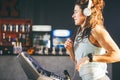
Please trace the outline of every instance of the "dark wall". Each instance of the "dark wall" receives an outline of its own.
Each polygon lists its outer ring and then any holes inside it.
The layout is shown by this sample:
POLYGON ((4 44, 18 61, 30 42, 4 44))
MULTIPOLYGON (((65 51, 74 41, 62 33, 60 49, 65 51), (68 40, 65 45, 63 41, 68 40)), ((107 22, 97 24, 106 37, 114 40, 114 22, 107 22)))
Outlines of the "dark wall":
POLYGON ((120 8, 119 10, 120 4, 119 6, 120 1, 118 0, 119 1, 110 0, 106 0, 106 5, 104 11, 104 13, 105 25, 111 35, 118 45, 120 48, 120 44, 119 37, 120 39, 119 34, 120 36, 119 29, 120 31, 119 22, 120 15, 119 17, 120 13, 120 8))
POLYGON ((15 7, 18 12, 19 10, 19 16, 15 17, 7 16, 8 17, 4 16, 6 17, 2 16, 2 17, 0 16, 2 18, 15 18, 19 19, 17 18, 28 19, 32 19, 33 24, 38 25, 52 25, 53 28, 74 28, 74 24, 72 18, 73 9, 74 5, 73 7, 74 3, 74 0, 16 0, 18 1, 16 6, 13 7, 15 7))
POLYGON ((73 6, 74 0, 19 0, 18 6, 16 6, 19 11, 20 14, 18 18, 32 19, 33 23, 33 24, 42 25, 46 24, 54 26, 52 27, 55 28, 70 28, 74 26, 73 19, 72 21, 72 16, 73 6))

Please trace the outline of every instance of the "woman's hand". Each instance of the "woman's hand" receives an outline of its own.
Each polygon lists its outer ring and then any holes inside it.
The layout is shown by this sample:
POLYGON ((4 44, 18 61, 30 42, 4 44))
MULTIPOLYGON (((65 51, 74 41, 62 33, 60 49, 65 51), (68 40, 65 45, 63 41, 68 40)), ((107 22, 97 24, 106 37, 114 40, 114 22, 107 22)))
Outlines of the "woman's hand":
POLYGON ((70 51, 73 47, 73 41, 70 39, 68 39, 66 40, 64 45, 67 51, 70 51))
POLYGON ((76 66, 76 70, 79 71, 82 65, 89 63, 89 58, 87 57, 83 57, 85 58, 81 58, 78 62, 77 60, 76 66))

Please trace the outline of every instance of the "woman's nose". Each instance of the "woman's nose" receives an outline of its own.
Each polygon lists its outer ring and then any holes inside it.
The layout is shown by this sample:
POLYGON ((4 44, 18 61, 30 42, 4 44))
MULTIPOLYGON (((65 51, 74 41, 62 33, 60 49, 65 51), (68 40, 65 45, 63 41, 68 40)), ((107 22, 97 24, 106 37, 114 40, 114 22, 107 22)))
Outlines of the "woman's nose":
POLYGON ((74 14, 73 13, 72 18, 74 18, 74 14))

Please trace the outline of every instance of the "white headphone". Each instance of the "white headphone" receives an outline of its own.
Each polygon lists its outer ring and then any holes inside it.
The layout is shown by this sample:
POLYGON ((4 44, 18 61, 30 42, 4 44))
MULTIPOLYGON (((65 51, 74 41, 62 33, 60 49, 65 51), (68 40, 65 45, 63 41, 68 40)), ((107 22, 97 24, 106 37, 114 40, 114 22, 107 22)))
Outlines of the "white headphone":
POLYGON ((83 11, 83 14, 86 16, 90 16, 91 14, 91 12, 92 0, 89 0, 87 8, 86 7, 83 11))

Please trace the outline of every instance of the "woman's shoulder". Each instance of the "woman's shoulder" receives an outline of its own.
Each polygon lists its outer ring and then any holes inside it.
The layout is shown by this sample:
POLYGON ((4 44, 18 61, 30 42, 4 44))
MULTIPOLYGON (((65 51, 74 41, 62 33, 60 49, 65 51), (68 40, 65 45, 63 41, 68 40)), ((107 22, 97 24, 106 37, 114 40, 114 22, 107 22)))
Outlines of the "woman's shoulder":
POLYGON ((103 40, 104 40, 108 37, 105 36, 109 36, 109 32, 105 29, 103 25, 95 25, 97 26, 91 29, 91 34, 94 38, 94 39, 98 41, 102 39, 103 40))
POLYGON ((93 44, 97 44, 97 46, 101 46, 100 45, 98 41, 102 39, 105 39, 106 35, 108 35, 109 34, 106 29, 105 29, 103 25, 97 25, 93 28, 91 28, 91 33, 90 31, 92 38, 91 40, 94 41, 93 44))
POLYGON ((105 34, 103 33, 107 32, 104 26, 102 25, 96 25, 95 27, 91 28, 91 34, 105 34))

